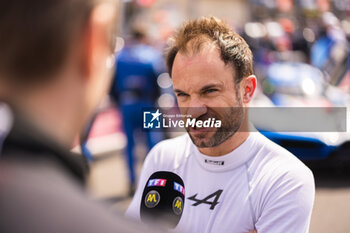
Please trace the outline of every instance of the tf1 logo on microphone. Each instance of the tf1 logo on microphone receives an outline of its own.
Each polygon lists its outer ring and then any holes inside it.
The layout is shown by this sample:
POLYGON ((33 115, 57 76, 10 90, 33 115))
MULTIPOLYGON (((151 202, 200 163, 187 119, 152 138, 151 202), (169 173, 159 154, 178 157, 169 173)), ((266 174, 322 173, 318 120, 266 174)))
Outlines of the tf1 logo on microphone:
POLYGON ((176 182, 174 182, 174 190, 175 190, 183 194, 184 195, 185 195, 185 191, 184 187, 176 182))
POLYGON ((147 185, 147 187, 158 186, 162 186, 163 188, 166 184, 167 180, 165 179, 150 179, 147 185))

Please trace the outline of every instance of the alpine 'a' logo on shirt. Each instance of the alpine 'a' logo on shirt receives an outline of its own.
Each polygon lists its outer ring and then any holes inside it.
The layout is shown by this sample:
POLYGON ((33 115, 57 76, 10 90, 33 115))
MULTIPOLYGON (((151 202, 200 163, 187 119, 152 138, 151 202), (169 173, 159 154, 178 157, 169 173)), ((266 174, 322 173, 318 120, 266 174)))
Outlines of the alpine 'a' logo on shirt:
POLYGON ((191 205, 193 206, 197 206, 201 204, 206 204, 210 205, 210 210, 213 210, 218 203, 219 203, 218 201, 223 191, 223 190, 220 189, 215 192, 209 195, 203 199, 197 199, 197 195, 199 194, 196 194, 188 198, 188 199, 193 201, 196 202, 191 205), (210 200, 213 199, 212 201, 210 200))
POLYGON ((219 161, 207 159, 203 160, 205 161, 205 163, 216 165, 224 165, 224 161, 219 161))

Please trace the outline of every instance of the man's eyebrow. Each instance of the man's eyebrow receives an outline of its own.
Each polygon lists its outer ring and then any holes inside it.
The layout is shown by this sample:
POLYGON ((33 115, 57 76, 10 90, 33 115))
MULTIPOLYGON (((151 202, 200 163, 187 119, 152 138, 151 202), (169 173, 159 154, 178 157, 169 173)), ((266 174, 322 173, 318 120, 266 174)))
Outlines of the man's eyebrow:
MULTIPOLYGON (((200 90, 202 92, 209 89, 214 88, 222 88, 223 85, 220 83, 212 83, 214 84, 209 84, 202 87, 200 90)), ((186 95, 186 92, 182 90, 178 89, 174 89, 174 92, 177 93, 185 93, 186 95)))
POLYGON ((175 89, 174 92, 177 93, 187 93, 179 89, 175 89))
POLYGON ((216 83, 218 84, 210 84, 206 85, 200 89, 202 90, 200 91, 204 91, 212 88, 221 88, 223 85, 220 83, 216 83))

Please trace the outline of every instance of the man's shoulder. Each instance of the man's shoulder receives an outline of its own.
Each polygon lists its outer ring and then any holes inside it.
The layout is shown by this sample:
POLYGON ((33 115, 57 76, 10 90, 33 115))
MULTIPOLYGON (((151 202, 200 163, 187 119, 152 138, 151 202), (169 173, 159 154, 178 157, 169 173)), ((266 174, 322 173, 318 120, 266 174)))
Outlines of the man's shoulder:
POLYGON ((12 161, 1 161, 0 166, 0 187, 4 188, 0 194, 0 203, 3 203, 0 209, 0 214, 3 218, 0 219, 0 232, 5 228, 9 232, 50 232, 54 233, 63 232, 84 232, 88 233, 97 232, 111 233, 116 232, 141 232, 155 232, 144 230, 144 226, 138 224, 124 219, 120 213, 113 214, 108 211, 107 207, 92 201, 90 197, 85 193, 83 187, 62 167, 48 161, 43 162, 31 161, 12 161), (75 224, 61 224, 64 223, 70 223, 74 219, 75 224))
POLYGON ((168 165, 181 162, 181 161, 185 156, 189 155, 190 151, 191 140, 187 134, 185 134, 171 139, 167 139, 160 142, 154 146, 147 156, 146 162, 148 163, 150 162, 154 164, 161 165, 168 165))
MULTIPOLYGON (((292 224, 297 224, 298 228, 307 229, 314 200, 315 188, 313 175, 310 169, 301 162, 298 158, 288 151, 265 137, 266 136, 260 135, 254 148, 256 154, 250 162, 247 171, 249 175, 249 186, 251 193, 251 201, 257 221, 255 225, 258 231, 270 232, 276 229, 280 232, 286 231, 281 229, 287 229, 292 224), (274 223, 279 222, 278 226, 274 223)), ((298 232, 302 232, 300 229, 298 232)))
POLYGON ((260 134, 257 139, 256 154, 250 165, 256 176, 261 176, 263 175, 267 178, 274 179, 278 179, 282 177, 294 179, 296 181, 313 181, 313 175, 310 169, 301 161, 293 154, 284 148, 277 144, 273 142, 264 136, 260 134))
POLYGON ((188 144, 190 141, 190 139, 188 135, 186 134, 185 134, 172 138, 163 140, 155 145, 151 152, 153 151, 156 152, 160 152, 175 153, 178 151, 184 151, 188 149, 188 144))

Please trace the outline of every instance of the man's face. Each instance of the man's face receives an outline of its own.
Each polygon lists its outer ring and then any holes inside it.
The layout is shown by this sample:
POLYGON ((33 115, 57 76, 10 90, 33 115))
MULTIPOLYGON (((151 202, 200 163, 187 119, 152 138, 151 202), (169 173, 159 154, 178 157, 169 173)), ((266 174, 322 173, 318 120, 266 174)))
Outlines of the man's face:
POLYGON ((234 84, 235 73, 234 69, 229 65, 225 65, 220 56, 220 53, 216 46, 207 43, 199 53, 192 54, 190 50, 189 54, 178 53, 175 58, 173 66, 172 75, 174 90, 177 96, 177 100, 182 114, 190 115, 198 120, 205 120, 209 118, 214 118, 222 122, 220 128, 203 128, 191 127, 186 129, 195 145, 201 148, 217 146, 233 136, 240 126, 243 120, 244 116, 239 90, 234 84))

